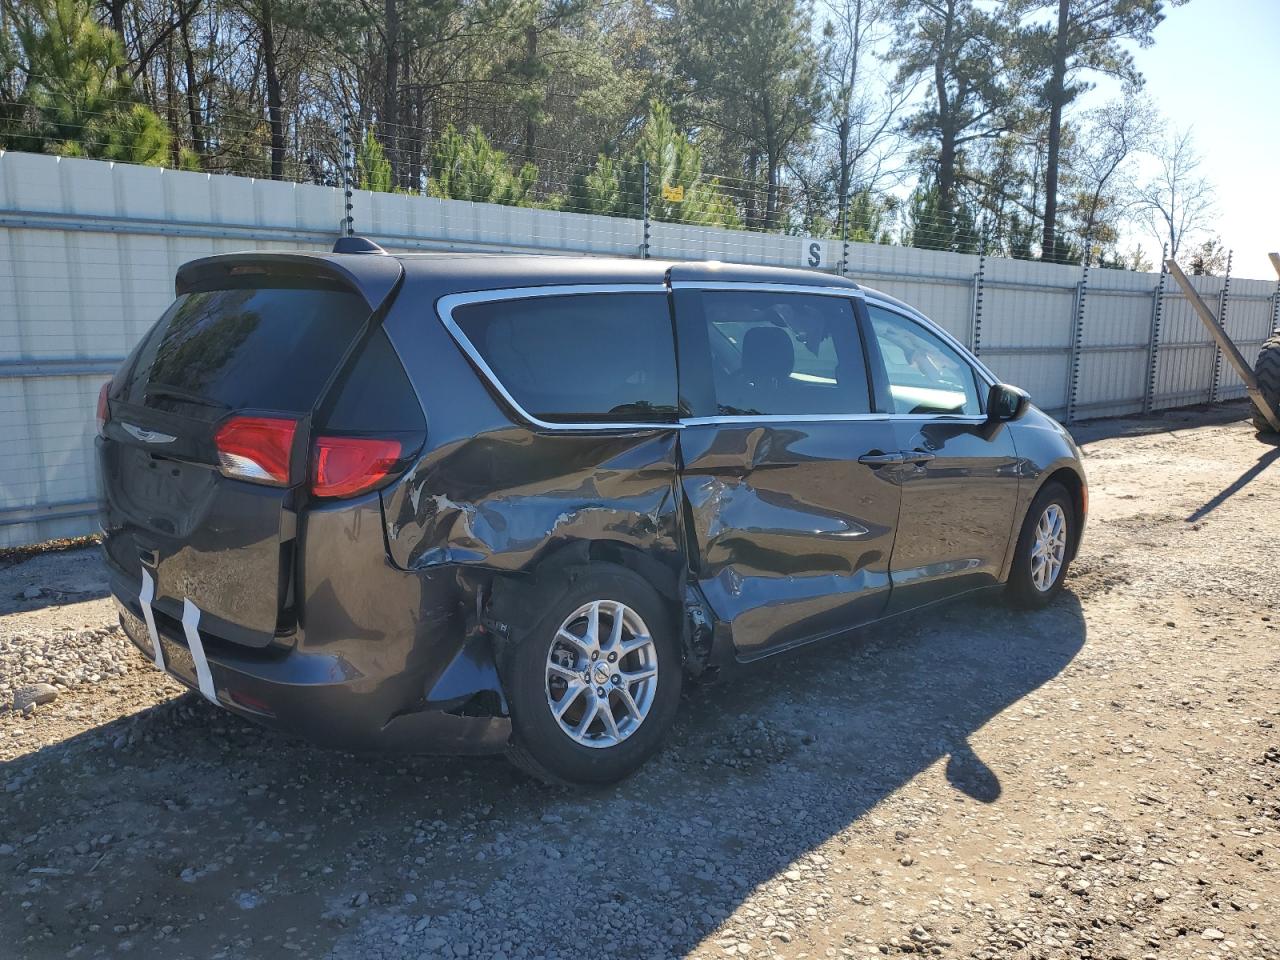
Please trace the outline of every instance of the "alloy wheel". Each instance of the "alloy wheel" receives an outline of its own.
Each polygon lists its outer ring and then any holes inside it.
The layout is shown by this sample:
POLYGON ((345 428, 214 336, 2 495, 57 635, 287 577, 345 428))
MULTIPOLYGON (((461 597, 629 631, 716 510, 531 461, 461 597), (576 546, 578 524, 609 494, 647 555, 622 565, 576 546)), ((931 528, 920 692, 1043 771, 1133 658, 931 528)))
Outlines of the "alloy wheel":
POLYGON ((641 616, 626 604, 612 600, 594 600, 581 606, 566 618, 556 633, 546 663, 546 703, 563 732, 579 745, 595 748, 613 747, 633 734, 645 720, 653 704, 658 680, 657 649, 641 616))
POLYGON ((1045 592, 1051 589, 1058 578, 1065 558, 1067 541, 1067 531, 1065 513, 1059 504, 1051 503, 1046 507, 1037 524, 1031 554, 1031 579, 1037 590, 1045 592))

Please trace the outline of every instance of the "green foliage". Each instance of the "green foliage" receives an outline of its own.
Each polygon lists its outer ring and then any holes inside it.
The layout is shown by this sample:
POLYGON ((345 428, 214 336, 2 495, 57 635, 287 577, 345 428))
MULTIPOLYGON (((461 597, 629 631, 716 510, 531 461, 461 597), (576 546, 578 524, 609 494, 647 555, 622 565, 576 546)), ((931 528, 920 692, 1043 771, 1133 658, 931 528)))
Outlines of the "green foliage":
POLYGON ((852 242, 858 242, 888 244, 892 242, 892 231, 891 226, 895 212, 894 205, 889 198, 878 196, 868 188, 863 188, 852 195, 849 199, 846 215, 848 219, 848 239, 852 242))
POLYGON ((733 202, 721 189, 718 180, 703 178, 701 149, 674 125, 669 107, 654 101, 634 147, 620 160, 600 154, 594 166, 576 176, 570 190, 569 201, 573 208, 596 214, 642 218, 643 164, 649 163, 649 206, 651 218, 656 220, 735 228, 741 227, 741 218, 733 202), (683 190, 683 199, 679 201, 664 199, 663 185, 683 190))
POLYGON ((356 156, 356 167, 357 181, 359 189, 381 192, 392 192, 392 170, 381 142, 377 139, 374 126, 369 126, 360 144, 356 156))
POLYGON ((5 143, 18 149, 45 150, 65 156, 80 156, 162 166, 171 159, 171 135, 157 113, 137 102, 125 78, 126 60, 122 41, 117 34, 96 22, 89 0, 33 0, 22 8, 13 29, 30 79, 21 97, 22 111, 7 124, 3 134, 5 143))
POLYGON ((957 201, 951 210, 945 210, 941 205, 939 187, 935 184, 917 187, 908 199, 903 244, 919 248, 965 253, 980 253, 982 248, 982 241, 973 212, 967 204, 957 201))
POLYGON ((746 211, 749 226, 776 227, 782 223, 780 180, 782 166, 808 138, 821 106, 817 67, 819 62, 807 5, 793 0, 680 0, 674 4, 670 27, 675 63, 685 79, 682 107, 692 118, 715 131, 723 149, 741 156, 745 178, 762 184, 762 204, 753 195, 746 211))
POLYGON ((428 194, 434 197, 517 206, 534 206, 537 168, 526 162, 513 173, 507 154, 493 147, 483 132, 472 126, 464 136, 450 124, 436 143, 431 156, 431 174, 428 184, 428 194))

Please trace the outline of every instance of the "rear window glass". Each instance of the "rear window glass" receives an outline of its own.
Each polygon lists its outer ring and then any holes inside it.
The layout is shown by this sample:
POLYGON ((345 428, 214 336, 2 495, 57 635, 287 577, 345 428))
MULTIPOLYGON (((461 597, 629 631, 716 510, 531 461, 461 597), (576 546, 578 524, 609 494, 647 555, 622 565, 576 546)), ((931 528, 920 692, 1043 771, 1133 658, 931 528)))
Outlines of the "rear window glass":
POLYGON ((666 421, 678 418, 673 331, 664 293, 622 293, 557 296, 472 304, 454 309, 453 319, 515 401, 530 415, 552 422, 666 421))
POLYGON ((125 389, 125 400, 157 406, 192 403, 232 409, 254 408, 301 413, 311 409, 322 388, 370 311, 358 294, 332 289, 292 288, 241 288, 196 292, 180 296, 156 324, 143 343, 125 389))

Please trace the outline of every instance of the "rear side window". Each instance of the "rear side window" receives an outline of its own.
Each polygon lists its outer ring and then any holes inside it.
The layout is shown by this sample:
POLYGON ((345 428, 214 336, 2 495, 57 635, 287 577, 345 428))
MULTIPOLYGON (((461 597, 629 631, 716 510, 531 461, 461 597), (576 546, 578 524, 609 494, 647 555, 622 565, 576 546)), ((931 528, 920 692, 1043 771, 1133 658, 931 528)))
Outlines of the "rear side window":
POLYGON ((549 422, 672 421, 678 417, 674 340, 666 296, 659 292, 552 296, 469 304, 455 308, 451 317, 503 387, 526 413, 549 422))
POLYGON ((707 291, 701 295, 717 410, 721 415, 844 415, 870 412, 870 397, 865 364, 851 302, 841 297, 784 293, 707 291))
POLYGON ((146 336, 124 389, 125 401, 164 407, 186 404, 225 409, 258 409, 296 413, 310 411, 322 388, 370 312, 363 299, 355 293, 332 288, 293 287, 247 288, 200 291, 180 296, 146 336))

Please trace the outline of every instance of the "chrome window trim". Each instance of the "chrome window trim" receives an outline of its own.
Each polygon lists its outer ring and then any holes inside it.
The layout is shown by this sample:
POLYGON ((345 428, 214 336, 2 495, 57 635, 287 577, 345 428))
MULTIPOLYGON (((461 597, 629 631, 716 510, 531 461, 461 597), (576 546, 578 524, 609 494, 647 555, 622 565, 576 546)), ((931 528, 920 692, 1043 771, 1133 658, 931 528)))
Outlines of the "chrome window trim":
POLYGON ((636 283, 632 284, 570 284, 494 289, 451 294, 441 297, 436 304, 437 314, 454 340, 490 384, 522 419, 542 429, 570 432, 626 432, 640 430, 679 430, 683 425, 680 421, 662 422, 554 422, 541 419, 528 412, 513 396, 453 318, 453 311, 459 307, 473 304, 556 296, 622 293, 668 293, 665 283, 636 283))
POLYGON ((699 417, 682 418, 680 424, 686 427, 709 425, 767 423, 800 423, 886 421, 892 419, 892 415, 880 413, 868 413, 866 414, 828 414, 766 415, 730 414, 699 417))
POLYGON ((764 415, 722 415, 682 418, 679 425, 686 427, 709 425, 768 423, 865 422, 912 421, 923 421, 944 420, 948 422, 980 424, 987 422, 987 416, 944 414, 907 414, 869 413, 865 414, 830 414, 764 415))
POLYGON ((671 289, 675 291, 686 290, 707 290, 723 292, 768 292, 792 294, 808 294, 826 296, 840 296, 855 299, 864 299, 865 295, 861 288, 819 285, 792 284, 777 282, 692 280, 684 280, 671 282, 671 289))
POLYGON ((864 300, 922 326, 953 348, 971 365, 988 388, 999 380, 957 339, 923 315, 908 311, 855 288, 744 281, 712 281, 694 280, 663 283, 563 284, 478 290, 445 295, 436 302, 437 315, 459 347, 503 400, 526 422, 540 429, 569 432, 631 432, 639 430, 678 430, 686 427, 723 424, 946 420, 952 422, 982 424, 988 419, 983 415, 867 413, 848 414, 726 415, 682 418, 676 421, 634 422, 554 422, 541 419, 528 412, 513 396, 453 318, 453 311, 459 307, 479 303, 558 296, 629 293, 667 293, 673 290, 706 290, 736 292, 765 292, 835 296, 864 300))

